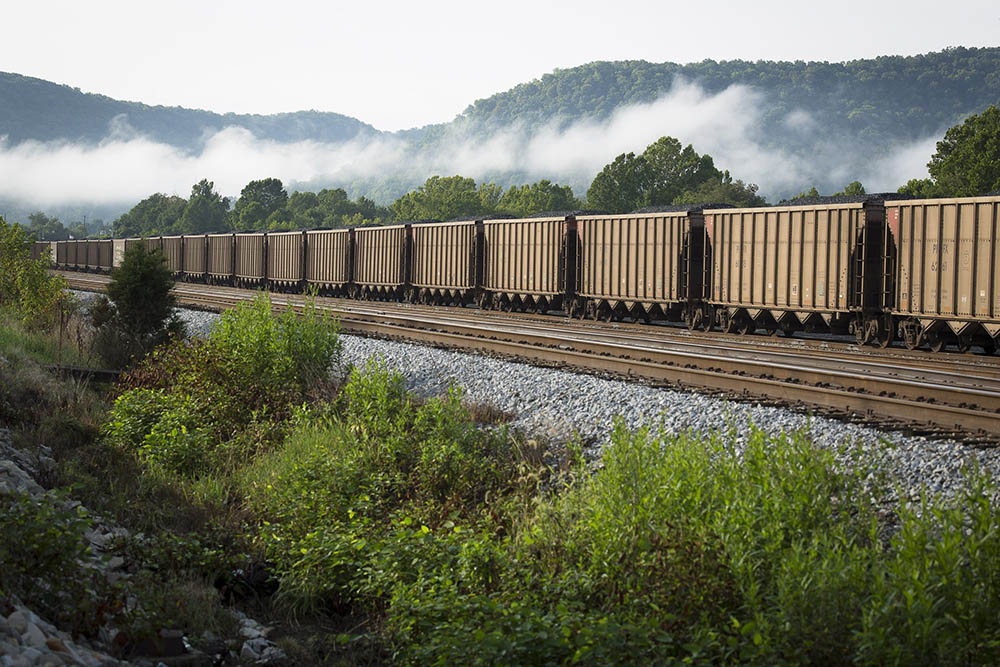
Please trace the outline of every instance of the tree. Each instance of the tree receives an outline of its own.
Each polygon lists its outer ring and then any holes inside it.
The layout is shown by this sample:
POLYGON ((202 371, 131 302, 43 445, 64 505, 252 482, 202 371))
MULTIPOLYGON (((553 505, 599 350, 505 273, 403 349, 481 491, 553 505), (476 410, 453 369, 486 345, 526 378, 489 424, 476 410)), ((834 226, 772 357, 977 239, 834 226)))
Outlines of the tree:
POLYGON ((975 196, 1000 189, 1000 108, 993 104, 981 114, 972 114, 964 122, 949 129, 942 140, 937 143, 937 149, 927 166, 941 196, 975 196))
POLYGON ((288 195, 280 180, 276 178, 266 178, 266 179, 250 181, 242 190, 234 208, 234 214, 235 228, 239 230, 251 230, 263 228, 264 222, 273 214, 285 208, 288 201, 288 195))
POLYGON ((490 212, 484 210, 482 198, 474 180, 457 175, 451 177, 431 176, 419 188, 404 195, 394 202, 391 209, 396 220, 449 220, 462 217, 475 216, 490 212))
POLYGON ((191 196, 174 231, 185 234, 194 234, 224 231, 227 227, 227 219, 229 208, 229 199, 220 196, 214 189, 214 183, 203 178, 199 183, 195 184, 192 188, 191 196))
POLYGON ((749 207, 762 206, 766 204, 765 199, 757 194, 758 186, 752 183, 746 184, 741 180, 734 180, 727 170, 719 177, 714 177, 702 183, 693 190, 689 190, 673 200, 671 204, 729 204, 740 207, 749 207))
POLYGON ((707 155, 699 155, 690 144, 683 149, 679 140, 669 136, 664 136, 648 146, 638 158, 632 153, 620 155, 595 178, 587 194, 588 204, 592 207, 617 212, 625 212, 648 206, 669 205, 686 192, 695 190, 704 182, 715 179, 722 185, 723 173, 715 168, 713 159, 707 155))
POLYGON ((544 179, 535 183, 518 186, 512 186, 505 192, 498 205, 498 210, 507 213, 519 216, 524 216, 547 211, 564 211, 582 208, 582 204, 574 195, 572 189, 568 186, 561 186, 544 179))
POLYGON ((114 235, 120 238, 168 234, 173 232, 186 209, 187 201, 180 197, 157 193, 150 196, 140 202, 127 213, 122 215, 113 223, 114 235))
POLYGON ((66 285, 64 278, 49 274, 46 260, 31 260, 32 240, 22 226, 8 223, 0 216, 0 305, 14 310, 27 326, 42 328, 52 324, 58 311, 60 300, 63 296, 66 285))
POLYGON ((670 204, 685 191, 693 190, 703 183, 711 179, 721 180, 723 175, 714 165, 713 159, 708 155, 698 155, 690 144, 682 150, 680 141, 670 136, 663 136, 645 149, 643 156, 649 168, 649 188, 644 205, 654 206, 670 204))
POLYGON ((39 210, 28 215, 29 225, 27 230, 30 235, 39 240, 65 240, 69 238, 69 232, 63 224, 57 217, 49 217, 39 210))
POLYGON ((854 196, 867 194, 863 185, 860 181, 856 180, 846 185, 843 191, 835 193, 833 196, 854 196))
POLYGON ((898 192, 902 194, 907 194, 919 198, 935 198, 941 196, 941 189, 936 185, 932 179, 911 179, 904 185, 899 188, 898 192))
POLYGON ((645 205, 650 187, 650 178, 648 165, 645 158, 631 153, 618 155, 613 162, 605 166, 595 178, 587 192, 587 202, 589 207, 616 213, 632 211, 645 205))
POLYGON ((91 314, 97 333, 95 340, 96 350, 107 363, 120 368, 140 359, 156 346, 168 340, 171 335, 183 335, 183 325, 176 315, 174 296, 171 291, 175 283, 161 250, 148 250, 144 245, 135 245, 126 250, 120 266, 112 270, 111 277, 107 287, 108 298, 101 297, 97 300, 91 314))

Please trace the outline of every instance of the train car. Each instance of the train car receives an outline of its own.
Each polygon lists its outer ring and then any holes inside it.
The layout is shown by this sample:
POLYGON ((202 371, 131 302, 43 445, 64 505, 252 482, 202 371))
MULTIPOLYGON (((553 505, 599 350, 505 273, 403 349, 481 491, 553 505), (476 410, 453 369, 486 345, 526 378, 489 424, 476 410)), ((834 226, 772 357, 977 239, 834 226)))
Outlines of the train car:
POLYGON ((207 235, 207 267, 206 272, 208 281, 215 284, 232 284, 235 264, 235 233, 216 233, 207 235))
POLYGON ((409 292, 411 229, 410 223, 388 226, 360 227, 354 229, 353 282, 357 289, 359 298, 372 299, 404 299, 410 296, 409 292))
POLYGON ((160 248, 164 255, 167 267, 175 277, 181 276, 185 272, 184 261, 184 237, 180 235, 160 236, 160 248))
POLYGON ((886 297, 880 272, 884 218, 884 201, 877 197, 824 198, 830 202, 763 208, 705 210, 705 265, 712 267, 707 301, 714 314, 714 321, 725 332, 747 333, 762 328, 772 335, 779 329, 788 334, 799 330, 844 333, 855 331, 862 343, 873 337, 886 345, 891 336, 882 319, 886 297))
POLYGON ((183 276, 185 280, 205 281, 207 272, 208 236, 203 233, 198 235, 185 235, 183 239, 183 276))
POLYGON ((702 305, 705 297, 704 260, 704 217, 700 207, 666 207, 659 210, 621 215, 587 215, 574 218, 577 251, 575 292, 566 309, 571 315, 588 316, 594 319, 620 319, 626 316, 644 320, 661 319, 687 322, 691 328, 706 326, 710 321, 702 305))
POLYGON ((35 241, 31 245, 31 258, 34 260, 41 260, 46 257, 49 250, 49 242, 35 241))
POLYGON ((109 239, 100 239, 92 242, 96 245, 96 260, 93 268, 98 271, 104 273, 110 272, 113 267, 113 242, 109 239))
POLYGON ((68 245, 69 241, 57 241, 56 244, 55 263, 58 268, 63 269, 68 268, 68 245))
POLYGON ((66 254, 66 267, 72 270, 76 270, 84 267, 86 260, 86 251, 85 247, 81 248, 80 241, 72 239, 66 242, 67 251, 66 254))
POLYGON ((267 235, 263 232, 245 232, 235 234, 235 252, 233 272, 235 284, 242 287, 256 287, 265 285, 267 280, 266 246, 267 242, 267 235))
POLYGON ((567 275, 568 254, 566 244, 566 231, 574 225, 572 216, 560 216, 520 219, 486 220, 483 224, 483 273, 482 290, 477 298, 480 307, 507 310, 544 311, 561 308, 569 285, 573 282, 567 275))
POLYGON ((433 224, 413 224, 412 229, 411 283, 414 299, 422 303, 459 305, 473 303, 482 279, 482 222, 472 220, 433 224))
POLYGON ((886 202, 888 247, 884 272, 890 279, 889 291, 892 295, 891 311, 898 334, 909 349, 925 345, 938 352, 947 344, 955 344, 961 352, 976 344, 989 354, 995 352, 1000 336, 1000 196, 970 198, 910 200, 886 202))
POLYGON ((305 242, 305 278, 307 284, 324 294, 340 296, 350 294, 351 290, 353 256, 353 229, 321 229, 307 231, 305 242))
POLYGON ((266 241, 267 261, 267 278, 268 284, 271 288, 284 291, 293 290, 301 291, 304 285, 305 275, 305 232, 301 231, 267 233, 266 241))

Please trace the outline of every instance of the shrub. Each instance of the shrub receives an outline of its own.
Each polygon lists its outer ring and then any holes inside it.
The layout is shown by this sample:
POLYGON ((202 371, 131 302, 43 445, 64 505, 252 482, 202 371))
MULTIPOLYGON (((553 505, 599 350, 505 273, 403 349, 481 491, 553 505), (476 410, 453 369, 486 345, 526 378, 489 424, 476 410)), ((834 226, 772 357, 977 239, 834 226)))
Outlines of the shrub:
POLYGON ((416 406, 402 388, 402 377, 371 361, 364 371, 354 369, 343 388, 337 413, 304 418, 281 450, 260 460, 245 476, 243 484, 251 505, 265 522, 260 538, 275 566, 283 599, 293 606, 373 605, 391 593, 397 582, 414 580, 447 560, 467 531, 493 523, 484 504, 490 499, 500 501, 514 492, 519 472, 517 455, 505 433, 480 432, 461 408, 460 392, 416 406))
POLYGON ((110 592, 99 572, 84 565, 90 558, 84 535, 93 523, 82 508, 69 509, 63 497, 46 495, 36 499, 20 493, 0 493, 0 578, 0 595, 15 595, 24 603, 55 621, 64 623, 67 629, 92 633, 103 621, 97 616, 93 600, 110 592))
POLYGON ((61 277, 48 274, 47 260, 31 260, 31 239, 20 225, 8 223, 0 216, 0 306, 12 308, 26 325, 33 328, 44 328, 52 326, 59 318, 60 299, 64 298, 66 283, 61 277))
POLYGON ((123 368, 145 356, 150 350, 166 341, 171 335, 179 337, 183 334, 183 323, 176 317, 174 296, 170 293, 175 283, 160 250, 150 250, 140 244, 127 249, 120 266, 113 269, 107 288, 108 298, 100 297, 92 308, 92 321, 96 329, 95 348, 106 363, 118 368, 123 368))

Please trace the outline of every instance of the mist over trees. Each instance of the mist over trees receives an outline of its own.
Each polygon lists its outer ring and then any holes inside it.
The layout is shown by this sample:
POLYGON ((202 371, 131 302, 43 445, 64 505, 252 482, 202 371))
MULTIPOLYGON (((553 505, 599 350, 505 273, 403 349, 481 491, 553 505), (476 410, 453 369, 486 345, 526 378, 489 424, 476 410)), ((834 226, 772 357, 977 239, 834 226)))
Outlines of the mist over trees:
MULTIPOLYGON (((496 215, 526 216, 548 211, 577 210, 586 207, 620 214, 649 206, 723 203, 745 207, 766 205, 756 185, 733 177, 728 170, 719 170, 710 154, 701 154, 674 137, 663 136, 648 146, 641 154, 622 153, 601 169, 591 183, 585 202, 576 197, 571 187, 546 180, 505 188, 493 182, 478 182, 462 175, 429 177, 422 185, 398 198, 391 206, 380 206, 363 196, 351 201, 343 188, 323 189, 318 192, 294 191, 290 196, 278 177, 249 181, 231 209, 229 199, 216 192, 212 181, 204 178, 192 187, 190 199, 159 193, 148 196, 112 223, 115 237, 230 231, 286 230, 380 224, 396 221, 439 220, 496 215)), ((930 179, 912 179, 898 191, 922 197, 974 196, 1000 191, 1000 108, 992 106, 946 131, 928 165, 930 179)), ((27 233, 40 241, 87 237, 89 229, 82 222, 70 227, 40 211, 28 215, 27 233)), ((857 179, 833 195, 860 195, 867 191, 857 179)), ((819 196, 819 190, 813 186, 796 197, 819 196)), ((99 219, 91 223, 99 233, 105 227, 99 219)))

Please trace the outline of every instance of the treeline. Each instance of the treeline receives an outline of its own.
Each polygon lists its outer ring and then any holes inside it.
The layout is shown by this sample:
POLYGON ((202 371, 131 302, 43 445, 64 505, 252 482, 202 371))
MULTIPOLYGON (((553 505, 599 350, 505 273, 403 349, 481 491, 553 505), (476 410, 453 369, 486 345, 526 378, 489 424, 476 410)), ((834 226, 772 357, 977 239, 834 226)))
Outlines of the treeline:
POLYGON ((23 225, 28 235, 37 240, 52 241, 67 240, 73 238, 86 238, 90 236, 100 237, 110 235, 111 229, 100 219, 93 220, 89 224, 85 221, 74 223, 65 224, 55 216, 49 216, 39 210, 28 216, 28 225, 23 225))
POLYGON ((917 139, 995 103, 1000 85, 1000 48, 957 48, 915 56, 889 56, 847 62, 705 61, 685 65, 639 61, 595 62, 546 74, 538 79, 473 103, 460 118, 471 130, 485 133, 517 123, 528 128, 544 126, 558 118, 570 123, 581 117, 607 118, 623 105, 652 102, 670 90, 678 79, 695 82, 711 95, 738 83, 760 92, 764 134, 783 146, 798 143, 799 139, 786 125, 787 113, 799 109, 813 115, 817 122, 809 133, 888 145, 897 141, 917 139))

